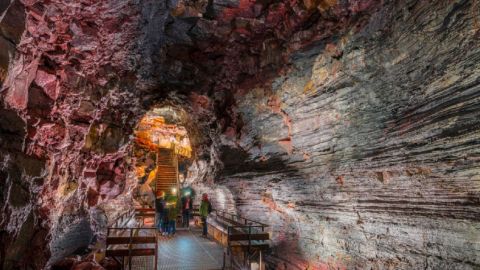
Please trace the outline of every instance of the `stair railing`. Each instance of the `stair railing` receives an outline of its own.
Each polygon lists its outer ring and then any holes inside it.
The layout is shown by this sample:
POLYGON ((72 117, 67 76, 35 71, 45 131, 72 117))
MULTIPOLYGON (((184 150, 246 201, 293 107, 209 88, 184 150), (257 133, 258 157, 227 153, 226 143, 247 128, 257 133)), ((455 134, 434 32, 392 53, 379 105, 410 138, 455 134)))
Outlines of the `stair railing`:
POLYGON ((133 208, 130 209, 122 213, 113 223, 113 227, 119 227, 127 220, 133 219, 131 218, 134 217, 135 213, 135 209, 133 208))

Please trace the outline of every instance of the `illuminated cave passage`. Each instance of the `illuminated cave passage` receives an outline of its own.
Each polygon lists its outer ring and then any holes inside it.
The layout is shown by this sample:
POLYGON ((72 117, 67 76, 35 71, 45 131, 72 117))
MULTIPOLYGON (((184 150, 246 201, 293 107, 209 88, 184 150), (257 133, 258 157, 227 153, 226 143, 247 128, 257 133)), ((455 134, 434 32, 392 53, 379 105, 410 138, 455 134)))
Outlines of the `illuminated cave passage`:
MULTIPOLYGON (((121 256, 106 256, 107 243, 120 242, 125 238, 158 243, 157 253, 142 244, 133 253, 158 254, 158 269, 184 269, 221 268, 225 249, 228 269, 261 262, 268 269, 480 269, 480 4, 478 0, 439 1, 321 0, 134 0, 72 1, 50 0, 2 0, 0 6, 0 269, 119 269, 121 256), (172 237, 150 230, 129 232, 126 228, 154 226, 156 190, 177 194, 176 205, 183 207, 184 186, 194 193, 190 230, 183 227, 180 209, 177 218, 178 234, 172 237), (209 237, 201 238, 202 224, 198 207, 205 192, 213 208, 207 219, 209 237), (242 256, 242 248, 229 245, 244 237, 254 237, 248 258, 242 256), (158 172, 159 159, 164 157, 175 170, 158 172), (177 188, 160 185, 158 179, 169 179, 173 174, 177 188), (185 265, 169 264, 168 258, 184 259, 185 265), (109 231, 119 225, 125 233, 109 231), (204 265, 197 258, 211 260, 204 265)), ((149 269, 137 264, 153 256, 135 256, 133 269, 149 269)))
POLYGON ((181 194, 181 189, 192 189, 185 181, 186 169, 191 163, 192 150, 187 131, 183 126, 177 124, 181 115, 179 116, 174 108, 168 107, 162 108, 155 108, 147 113, 140 121, 135 134, 134 146, 132 151, 135 165, 135 174, 132 176, 137 179, 138 183, 135 193, 134 198, 137 204, 137 208, 155 208, 155 198, 163 192, 165 196, 169 196, 175 201, 181 194))

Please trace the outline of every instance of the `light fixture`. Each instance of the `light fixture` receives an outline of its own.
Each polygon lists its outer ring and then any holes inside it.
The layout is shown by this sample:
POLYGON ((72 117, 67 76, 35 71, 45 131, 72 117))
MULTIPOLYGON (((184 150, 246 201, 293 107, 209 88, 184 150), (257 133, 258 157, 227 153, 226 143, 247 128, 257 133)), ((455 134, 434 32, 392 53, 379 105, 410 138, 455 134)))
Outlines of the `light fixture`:
POLYGON ((176 194, 177 190, 176 188, 172 188, 171 192, 172 190, 172 194, 176 194))

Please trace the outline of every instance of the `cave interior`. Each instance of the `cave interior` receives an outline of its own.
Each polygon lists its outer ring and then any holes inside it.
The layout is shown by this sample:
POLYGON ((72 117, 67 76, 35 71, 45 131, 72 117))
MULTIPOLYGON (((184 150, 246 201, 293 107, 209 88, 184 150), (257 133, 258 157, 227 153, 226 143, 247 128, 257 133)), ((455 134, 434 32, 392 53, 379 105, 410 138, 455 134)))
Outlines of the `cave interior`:
MULTIPOLYGON (((187 189, 195 194, 193 206, 201 204, 202 194, 207 194, 213 209, 241 217, 261 226, 269 242, 256 266, 249 264, 249 269, 480 269, 480 0, 429 1, 413 0, 124 0, 0 0, 0 269, 117 269, 118 265, 97 255, 104 253, 109 229, 138 208, 154 208, 158 190, 180 195, 187 189), (157 173, 162 153, 171 153, 173 171, 157 173), (176 186, 159 185, 161 175, 174 174, 176 186)), ((210 236, 206 241, 222 245, 222 241, 210 236)), ((150 222, 155 223, 154 214, 149 213, 150 222)), ((168 241, 158 241, 159 249, 168 241)))

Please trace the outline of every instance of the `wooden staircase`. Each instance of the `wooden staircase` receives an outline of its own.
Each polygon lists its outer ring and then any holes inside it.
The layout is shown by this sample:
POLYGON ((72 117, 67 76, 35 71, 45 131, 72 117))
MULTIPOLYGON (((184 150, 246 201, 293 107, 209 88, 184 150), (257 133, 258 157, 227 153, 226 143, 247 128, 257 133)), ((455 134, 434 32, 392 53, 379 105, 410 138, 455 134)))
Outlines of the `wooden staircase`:
POLYGON ((175 156, 174 151, 170 149, 159 149, 157 156, 157 164, 156 187, 156 192, 158 196, 162 191, 166 194, 171 194, 173 188, 178 189, 178 185, 177 181, 178 177, 178 167, 177 160, 175 156))

